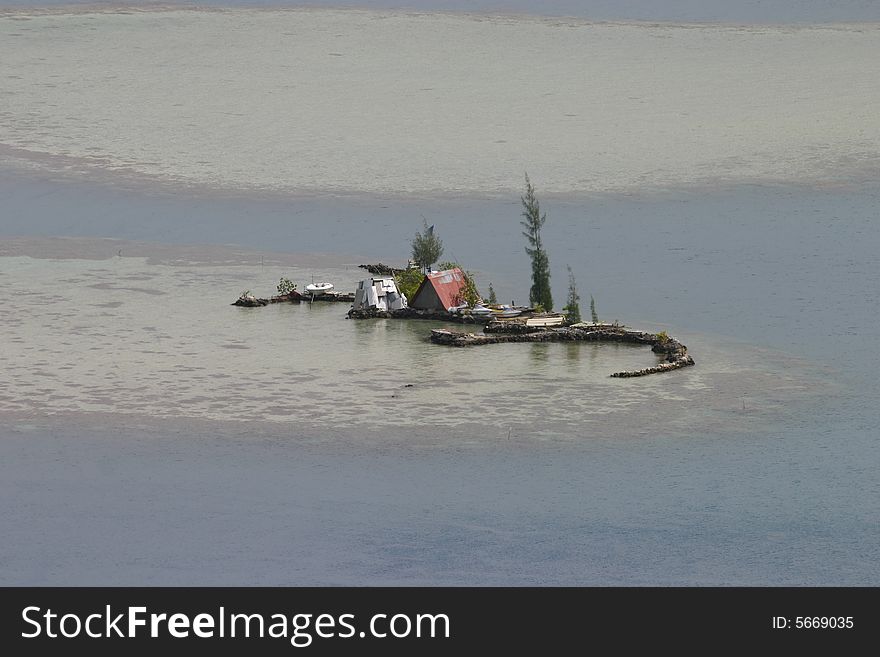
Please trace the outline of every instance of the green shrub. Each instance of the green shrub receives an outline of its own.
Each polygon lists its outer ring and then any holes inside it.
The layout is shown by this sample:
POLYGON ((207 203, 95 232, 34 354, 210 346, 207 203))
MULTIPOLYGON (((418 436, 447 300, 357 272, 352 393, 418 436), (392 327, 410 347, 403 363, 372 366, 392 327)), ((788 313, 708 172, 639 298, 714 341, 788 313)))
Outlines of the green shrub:
POLYGON ((443 243, 435 233, 433 224, 429 227, 423 217, 424 232, 417 232, 411 244, 411 249, 412 261, 423 268, 428 268, 441 257, 443 250, 443 243))
POLYGON ((400 292, 410 301, 414 297, 416 292, 426 276, 417 268, 410 268, 398 273, 395 277, 395 281, 400 292))
POLYGON ((470 307, 474 307, 481 299, 480 295, 476 287, 472 273, 469 271, 463 271, 465 283, 457 299, 458 303, 465 303, 470 307))
POLYGON ((490 283, 488 287, 488 297, 487 302, 490 304, 498 304, 496 293, 491 283, 490 283))
POLYGON ((286 277, 282 277, 277 287, 278 295, 286 295, 296 290, 296 284, 286 277))

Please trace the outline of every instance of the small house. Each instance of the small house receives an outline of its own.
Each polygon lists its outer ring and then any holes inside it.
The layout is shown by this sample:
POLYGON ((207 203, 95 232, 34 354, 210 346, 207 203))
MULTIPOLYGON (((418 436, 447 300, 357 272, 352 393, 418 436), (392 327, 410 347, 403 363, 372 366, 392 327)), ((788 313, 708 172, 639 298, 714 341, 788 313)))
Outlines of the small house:
POLYGON ((463 303, 462 299, 466 288, 466 280, 463 272, 458 267, 448 270, 428 273, 410 301, 410 307, 420 309, 447 311, 463 303))
POLYGON ((356 289, 353 306, 354 310, 376 309, 386 311, 403 309, 407 307, 407 299, 398 289, 393 277, 373 277, 361 281, 356 289))

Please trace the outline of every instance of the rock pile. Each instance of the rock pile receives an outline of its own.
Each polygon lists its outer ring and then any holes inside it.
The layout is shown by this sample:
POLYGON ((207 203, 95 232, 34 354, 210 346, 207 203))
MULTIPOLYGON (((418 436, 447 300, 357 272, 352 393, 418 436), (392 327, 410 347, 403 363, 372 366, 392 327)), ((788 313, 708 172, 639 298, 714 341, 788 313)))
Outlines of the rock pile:
POLYGON ((392 267, 384 264, 380 262, 375 264, 362 264, 358 266, 363 269, 376 276, 393 276, 404 271, 404 269, 392 267))
POLYGON ((511 320, 506 321, 492 321, 484 327, 484 333, 489 333, 494 334, 498 333, 505 334, 529 334, 543 331, 544 327, 529 326, 522 322, 511 320))
POLYGON ((297 303, 308 299, 296 290, 292 290, 291 292, 284 294, 274 296, 269 299, 269 303, 297 303))
POLYGON ((259 307, 269 305, 269 300, 267 299, 258 298, 249 294, 240 296, 232 305, 244 307, 259 307))

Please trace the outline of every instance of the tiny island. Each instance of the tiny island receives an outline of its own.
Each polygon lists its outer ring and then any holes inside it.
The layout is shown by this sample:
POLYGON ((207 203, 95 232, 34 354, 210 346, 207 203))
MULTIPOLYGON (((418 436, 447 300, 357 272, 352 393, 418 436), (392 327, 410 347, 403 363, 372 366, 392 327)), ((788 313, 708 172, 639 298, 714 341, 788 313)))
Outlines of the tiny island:
POLYGON ((695 361, 684 344, 663 331, 656 333, 633 330, 618 323, 607 323, 599 320, 594 298, 590 297, 591 322, 582 321, 576 282, 570 266, 567 302, 560 313, 554 312, 550 282, 549 259, 541 238, 541 230, 547 218, 541 211, 530 180, 526 174, 526 193, 521 197, 524 234, 527 240, 526 252, 532 261, 532 281, 528 306, 499 304, 491 283, 485 297, 479 293, 472 273, 453 262, 442 262, 434 269, 443 252, 443 244, 433 227, 423 220, 423 230, 416 233, 412 243, 412 256, 406 267, 398 268, 379 263, 359 265, 372 276, 360 281, 354 293, 341 293, 329 282, 313 282, 300 291, 295 283, 282 277, 277 287, 277 295, 260 299, 247 290, 232 305, 247 307, 260 307, 275 303, 340 302, 351 304, 346 317, 352 320, 386 319, 423 320, 482 325, 482 333, 455 331, 444 328, 431 329, 429 341, 437 345, 463 347, 512 342, 614 342, 646 345, 665 359, 656 365, 642 369, 614 372, 610 377, 625 378, 667 372, 694 365, 695 361))

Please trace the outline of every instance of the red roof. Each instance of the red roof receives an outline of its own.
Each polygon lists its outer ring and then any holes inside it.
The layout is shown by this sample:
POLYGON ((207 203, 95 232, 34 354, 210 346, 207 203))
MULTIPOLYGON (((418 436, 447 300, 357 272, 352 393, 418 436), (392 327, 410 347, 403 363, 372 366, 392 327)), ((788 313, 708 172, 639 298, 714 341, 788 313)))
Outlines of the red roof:
POLYGON ((409 305, 415 308, 433 308, 445 310, 462 303, 462 296, 465 286, 465 280, 463 272, 458 268, 429 273, 421 284, 409 305))

